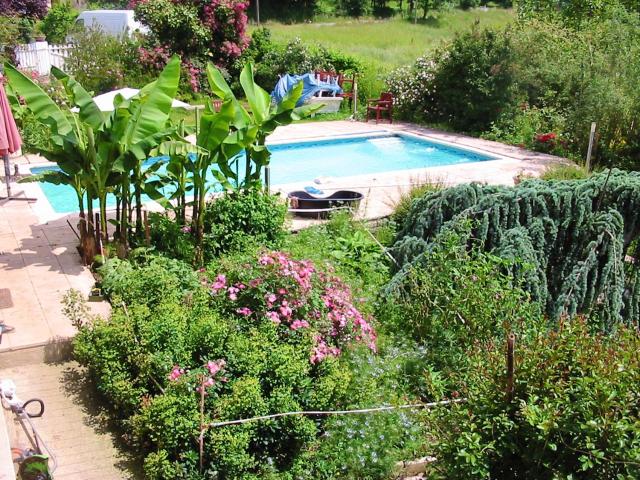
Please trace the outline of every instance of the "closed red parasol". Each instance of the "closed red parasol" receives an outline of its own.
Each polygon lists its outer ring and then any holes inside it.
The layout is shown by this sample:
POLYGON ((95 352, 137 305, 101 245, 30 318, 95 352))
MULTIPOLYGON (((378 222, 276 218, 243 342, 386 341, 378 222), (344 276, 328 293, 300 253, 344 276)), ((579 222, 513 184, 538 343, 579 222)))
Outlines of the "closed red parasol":
MULTIPOLYGON (((11 194, 11 172, 9 158, 9 154, 14 153, 20 149, 22 142, 17 126, 13 117, 7 96, 5 90, 4 84, 6 79, 2 74, 0 69, 0 154, 3 158, 5 178, 7 193, 6 199, 15 199, 11 194)), ((32 199, 19 198, 22 200, 34 200, 32 199)))

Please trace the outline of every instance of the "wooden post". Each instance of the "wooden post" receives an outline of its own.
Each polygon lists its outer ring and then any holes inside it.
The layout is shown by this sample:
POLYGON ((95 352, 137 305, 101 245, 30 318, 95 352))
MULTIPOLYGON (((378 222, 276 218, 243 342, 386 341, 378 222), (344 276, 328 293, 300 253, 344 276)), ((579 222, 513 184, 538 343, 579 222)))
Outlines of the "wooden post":
POLYGON ((594 140, 596 131, 596 122, 592 122, 591 124, 591 128, 590 132, 588 150, 586 160, 586 167, 587 171, 591 171, 591 159, 593 151, 594 140))
POLYGON ((148 211, 144 209, 143 216, 145 235, 145 243, 146 247, 151 245, 150 230, 150 225, 148 219, 148 211))
POLYGON ((506 399, 508 403, 512 402, 513 398, 514 390, 514 359, 515 339, 515 335, 512 333, 510 333, 507 338, 507 349, 506 360, 507 374, 506 399))
POLYGON ((353 106, 352 104, 353 110, 353 115, 354 121, 357 117, 357 112, 358 92, 357 77, 354 73, 353 94, 353 99, 352 97, 353 106))
POLYGON ((259 0, 256 0, 256 17, 257 25, 260 26, 260 11, 259 0))

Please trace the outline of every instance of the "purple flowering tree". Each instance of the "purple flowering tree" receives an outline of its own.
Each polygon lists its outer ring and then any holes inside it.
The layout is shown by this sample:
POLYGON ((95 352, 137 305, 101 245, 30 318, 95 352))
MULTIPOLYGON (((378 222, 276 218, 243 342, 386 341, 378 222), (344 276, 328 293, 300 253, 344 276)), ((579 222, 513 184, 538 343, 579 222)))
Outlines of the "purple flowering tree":
POLYGON ((47 13, 48 9, 47 0, 0 0, 0 16, 16 16, 42 19, 47 13))
POLYGON ((248 1, 235 0, 131 0, 130 7, 134 9, 138 20, 149 28, 151 34, 147 42, 140 50, 140 59, 143 64, 156 69, 162 68, 170 56, 175 53, 181 56, 192 90, 197 91, 199 87, 199 81, 207 61, 212 61, 218 66, 226 69, 239 57, 247 46, 249 41, 246 31, 248 1))

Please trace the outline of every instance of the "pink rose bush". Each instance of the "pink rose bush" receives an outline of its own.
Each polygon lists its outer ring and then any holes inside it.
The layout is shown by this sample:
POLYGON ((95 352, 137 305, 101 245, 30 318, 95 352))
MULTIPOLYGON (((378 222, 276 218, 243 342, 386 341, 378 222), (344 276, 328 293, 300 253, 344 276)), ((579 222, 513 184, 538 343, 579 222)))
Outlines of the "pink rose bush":
POLYGON ((365 344, 371 351, 376 351, 376 334, 368 318, 356 308, 350 289, 343 281, 334 275, 320 270, 309 260, 294 260, 284 252, 263 252, 255 265, 246 265, 236 270, 219 273, 207 282, 213 302, 225 313, 240 316, 251 323, 269 322, 275 326, 283 339, 291 338, 297 335, 308 335, 313 346, 309 354, 310 363, 318 364, 328 357, 338 357, 344 348, 357 344, 365 344))

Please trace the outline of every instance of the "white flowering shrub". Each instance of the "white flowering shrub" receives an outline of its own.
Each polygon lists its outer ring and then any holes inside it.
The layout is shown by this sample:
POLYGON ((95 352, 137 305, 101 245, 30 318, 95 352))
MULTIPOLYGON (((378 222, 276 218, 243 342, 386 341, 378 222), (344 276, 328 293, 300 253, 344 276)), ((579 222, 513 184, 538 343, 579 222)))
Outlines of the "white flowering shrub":
POLYGON ((434 82, 436 63, 432 58, 424 56, 417 59, 413 65, 398 68, 392 72, 387 79, 388 90, 394 95, 394 106, 400 117, 415 121, 423 121, 432 117, 435 112, 435 89, 434 82))

